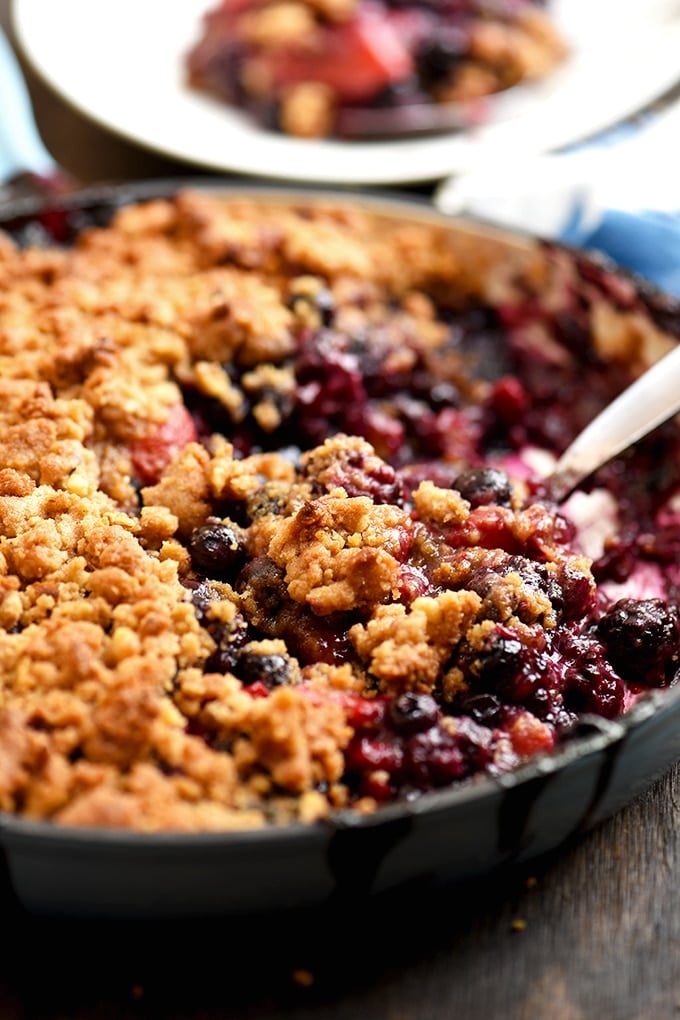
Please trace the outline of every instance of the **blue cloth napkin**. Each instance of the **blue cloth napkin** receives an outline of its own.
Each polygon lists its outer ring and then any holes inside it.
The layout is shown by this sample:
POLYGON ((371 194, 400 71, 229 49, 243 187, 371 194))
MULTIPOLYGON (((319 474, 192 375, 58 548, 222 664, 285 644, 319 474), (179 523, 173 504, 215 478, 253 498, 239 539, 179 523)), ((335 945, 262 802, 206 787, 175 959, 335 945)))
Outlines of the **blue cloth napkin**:
POLYGON ((637 213, 613 209, 604 209, 598 223, 592 230, 581 230, 577 224, 567 226, 562 233, 561 240, 579 247, 597 250, 610 256, 619 264, 632 270, 674 296, 680 296, 680 215, 646 210, 637 213))
POLYGON ((632 166, 627 169, 628 190, 624 200, 618 199, 621 207, 606 207, 606 192, 600 197, 597 212, 591 211, 584 223, 575 207, 560 233, 560 238, 566 243, 603 252, 620 264, 634 271, 675 296, 680 296, 680 182, 678 178, 680 143, 680 118, 674 106, 657 120, 652 116, 644 119, 641 124, 614 129, 603 136, 588 151, 597 151, 598 147, 607 148, 612 174, 626 170, 621 164, 633 151, 632 166), (672 186, 672 194, 655 196, 655 185, 661 175, 672 186))
POLYGON ((448 213, 469 215, 487 222, 533 233, 578 247, 600 251, 674 296, 680 296, 680 101, 660 112, 605 133, 590 143, 558 153, 524 159, 488 160, 497 169, 472 171, 444 182, 435 197, 439 208, 448 213))

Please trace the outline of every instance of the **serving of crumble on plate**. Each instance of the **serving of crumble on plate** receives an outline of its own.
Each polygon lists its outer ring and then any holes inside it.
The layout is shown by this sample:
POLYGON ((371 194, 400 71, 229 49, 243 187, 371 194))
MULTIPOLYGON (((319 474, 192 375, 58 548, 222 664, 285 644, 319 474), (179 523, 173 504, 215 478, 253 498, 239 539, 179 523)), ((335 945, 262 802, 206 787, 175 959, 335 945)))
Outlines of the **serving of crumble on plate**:
POLYGON ((552 72, 566 57, 567 47, 548 15, 535 0, 475 0, 384 4, 378 0, 262 0, 222 0, 205 14, 198 39, 186 56, 186 71, 189 85, 246 111, 264 127, 300 137, 350 136, 360 130, 365 109, 374 111, 374 130, 380 129, 380 120, 389 118, 392 134, 408 133, 416 127, 415 115, 433 106, 461 105, 471 104, 468 115, 470 125, 484 118, 484 107, 477 102, 522 82, 538 80, 552 72))
MULTIPOLYGON (((569 146, 635 115, 677 84, 680 17, 671 0, 651 0, 642 6, 635 0, 555 0, 533 16, 547 14, 565 47, 565 55, 548 74, 526 79, 476 100, 439 103, 415 101, 414 80, 398 87, 394 103, 379 107, 356 104, 343 116, 354 121, 354 137, 298 137, 264 125, 246 111, 187 83, 187 56, 200 37, 203 16, 216 5, 208 0, 185 0, 172 4, 151 0, 141 5, 133 0, 101 0, 96 6, 85 0, 61 0, 60 5, 46 5, 40 0, 12 0, 13 32, 26 62, 61 100, 101 127, 146 149, 196 167, 265 179, 346 187, 433 182, 453 174, 569 146), (437 110, 442 119, 436 131, 423 130, 437 110), (106 25, 107 46, 101 46, 102 24, 106 25), (408 113, 408 126, 398 120, 408 113)), ((403 54, 396 65, 375 57, 372 29, 362 58, 373 80, 404 67, 403 54)), ((323 104, 307 93, 295 105, 312 121, 323 104)), ((411 21, 420 33, 432 22, 432 18, 424 7, 411 21)), ((447 81, 446 52, 435 58, 434 65, 447 81)), ((503 62, 505 82, 518 74, 503 62)), ((504 31, 493 34, 502 56, 504 31)), ((472 67, 472 77, 486 77, 482 68, 472 67)), ((489 9, 497 8, 499 0, 489 1, 489 9)), ((503 0, 508 11, 513 0, 503 0)), ((409 13, 394 10, 395 17, 409 13)))

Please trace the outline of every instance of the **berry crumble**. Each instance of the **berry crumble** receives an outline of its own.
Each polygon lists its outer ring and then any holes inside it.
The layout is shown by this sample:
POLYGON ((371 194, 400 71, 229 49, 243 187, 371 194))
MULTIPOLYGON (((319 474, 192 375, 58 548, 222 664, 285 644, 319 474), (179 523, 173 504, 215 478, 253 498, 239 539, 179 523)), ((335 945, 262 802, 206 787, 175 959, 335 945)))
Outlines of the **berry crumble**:
POLYGON ((677 610, 680 555, 680 430, 670 421, 558 506, 545 480, 557 455, 603 404, 676 342, 678 312, 603 265, 550 245, 504 243, 469 229, 326 198, 274 200, 182 189, 174 196, 137 202, 117 211, 108 225, 87 227, 68 239, 64 221, 47 216, 41 229, 68 242, 39 244, 21 228, 0 235, 0 810, 61 825, 153 831, 237 830, 323 818, 344 807, 369 814, 389 802, 507 772, 568 742, 589 717, 616 718, 649 690, 675 683, 680 645, 677 610))
POLYGON ((520 83, 545 78, 565 59, 567 48, 549 15, 536 0, 221 0, 203 16, 198 37, 183 58, 187 84, 245 112, 263 128, 299 137, 348 136, 370 133, 371 123, 376 130, 380 117, 389 119, 390 134, 408 133, 427 123, 427 108, 446 106, 474 105, 466 115, 474 120, 483 115, 483 99, 520 83))

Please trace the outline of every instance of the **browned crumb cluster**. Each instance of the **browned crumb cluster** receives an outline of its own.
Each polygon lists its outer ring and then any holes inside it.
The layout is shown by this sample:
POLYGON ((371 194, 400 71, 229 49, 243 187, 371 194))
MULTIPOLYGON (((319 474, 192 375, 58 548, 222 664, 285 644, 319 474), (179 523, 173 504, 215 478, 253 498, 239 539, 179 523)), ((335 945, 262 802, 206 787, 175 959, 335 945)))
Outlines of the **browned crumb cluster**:
MULTIPOLYGON (((352 737, 351 699, 387 691, 436 691, 453 700, 463 681, 450 661, 457 646, 481 647, 487 620, 503 620, 521 628, 553 626, 552 602, 511 571, 484 591, 467 586, 475 565, 477 519, 461 495, 428 479, 414 486, 412 507, 375 493, 361 480, 378 478, 386 464, 367 440, 341 435, 311 445, 296 465, 282 452, 234 448, 244 422, 274 436, 288 410, 295 383, 290 357, 304 332, 320 325, 319 293, 332 291, 338 331, 391 322, 409 341, 388 353, 394 370, 408 372, 416 347, 425 359, 437 356, 473 399, 477 391, 457 359, 442 349, 445 334, 432 302, 445 299, 452 308, 489 290, 512 293, 502 274, 474 274, 464 236, 456 247, 441 228, 396 223, 335 205, 294 208, 184 192, 172 200, 157 200, 119 212, 110 228, 85 231, 72 249, 18 250, 5 238, 0 251, 0 809, 61 824, 156 830, 227 830, 295 819, 309 822, 348 802, 344 753, 352 737), (230 521, 243 558, 237 576, 197 569, 193 538, 210 520, 230 521), (403 564, 416 549, 421 564, 439 554, 433 544, 454 529, 470 555, 438 561, 440 592, 403 599, 403 564), (224 665, 249 627, 240 655, 285 665, 285 684, 251 686, 224 665), (205 405, 221 416, 219 429, 200 416, 205 405)), ((544 559, 590 578, 588 561, 566 555, 559 536, 543 528, 544 559)), ((505 508, 502 525, 520 545, 538 522, 517 504, 505 508)), ((514 274, 549 284, 540 260, 528 250, 516 252, 514 274)), ((483 243, 475 254, 480 266, 487 258, 483 243)))

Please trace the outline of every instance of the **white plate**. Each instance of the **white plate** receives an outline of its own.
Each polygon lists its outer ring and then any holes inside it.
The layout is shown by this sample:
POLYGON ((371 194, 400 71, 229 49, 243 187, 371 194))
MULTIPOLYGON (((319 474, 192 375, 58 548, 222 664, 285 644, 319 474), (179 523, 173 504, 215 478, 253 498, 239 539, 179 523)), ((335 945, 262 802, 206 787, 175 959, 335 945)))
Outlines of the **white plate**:
POLYGON ((215 0, 75 0, 13 0, 13 24, 19 42, 30 63, 55 91, 90 119, 125 138, 164 155, 205 169, 299 182, 341 185, 385 185, 435 181, 452 173, 468 171, 509 154, 536 154, 569 145, 629 116, 662 94, 680 78, 680 9, 674 0, 555 0, 551 13, 571 46, 570 59, 548 80, 499 102, 493 124, 444 136, 362 143, 292 139, 262 130, 220 103, 188 89, 183 82, 183 58, 199 33, 201 15, 215 0))

